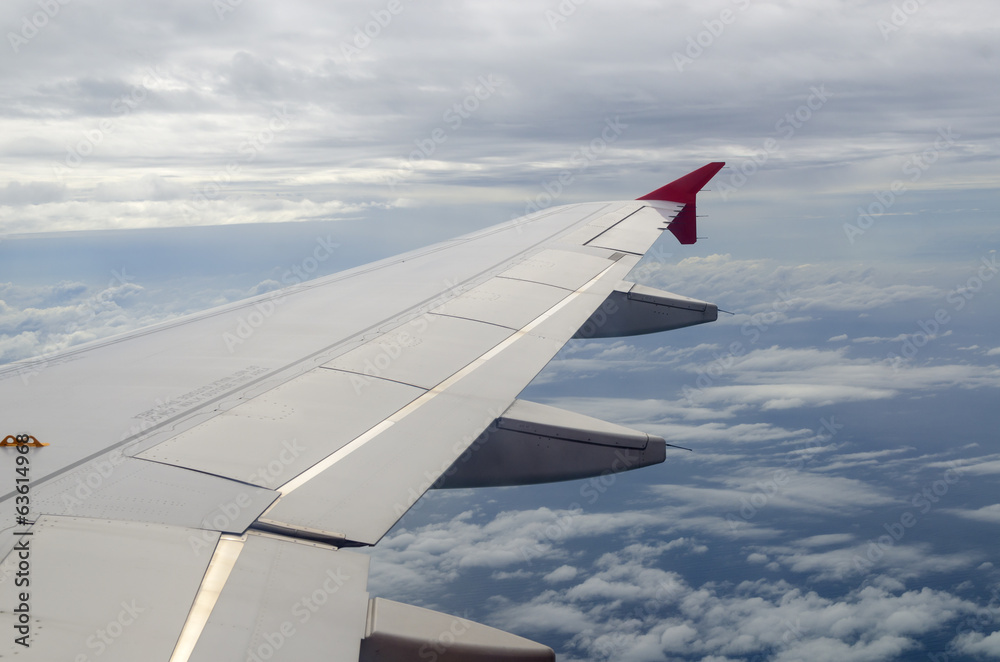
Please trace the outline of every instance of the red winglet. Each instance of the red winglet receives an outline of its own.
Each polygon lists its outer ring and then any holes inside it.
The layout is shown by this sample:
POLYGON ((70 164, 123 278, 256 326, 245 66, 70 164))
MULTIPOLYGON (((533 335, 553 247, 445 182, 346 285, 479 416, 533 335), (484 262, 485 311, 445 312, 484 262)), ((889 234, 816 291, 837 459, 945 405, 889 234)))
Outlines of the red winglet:
POLYGON ((693 171, 654 191, 636 200, 657 200, 681 203, 685 206, 669 225, 669 229, 677 238, 681 244, 692 244, 696 242, 696 210, 695 205, 697 193, 706 185, 725 164, 724 162, 713 162, 693 171))
POLYGON ((658 200, 682 203, 694 203, 696 195, 714 176, 725 164, 724 162, 713 162, 691 172, 664 186, 644 196, 637 198, 639 200, 658 200))

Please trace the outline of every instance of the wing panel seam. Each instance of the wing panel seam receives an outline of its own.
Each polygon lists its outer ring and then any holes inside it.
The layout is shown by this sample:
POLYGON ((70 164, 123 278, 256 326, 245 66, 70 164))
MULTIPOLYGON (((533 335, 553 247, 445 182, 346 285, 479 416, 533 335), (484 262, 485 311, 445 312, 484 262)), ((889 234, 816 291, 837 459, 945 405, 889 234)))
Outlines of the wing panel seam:
POLYGON ((187 662, 192 654, 228 579, 241 553, 247 536, 238 537, 222 535, 217 545, 171 656, 168 662, 187 662))
POLYGON ((265 521, 266 514, 278 504, 282 498, 335 464, 383 432, 435 398, 456 383, 502 352, 551 317, 589 289, 606 275, 616 265, 615 261, 578 289, 568 295, 494 347, 475 359, 467 365, 384 420, 291 480, 275 489, 281 496, 257 519, 265 521))
POLYGON ((589 240, 583 245, 586 246, 590 246, 595 241, 608 232, 632 216, 644 209, 648 205, 644 205, 630 213, 589 240))

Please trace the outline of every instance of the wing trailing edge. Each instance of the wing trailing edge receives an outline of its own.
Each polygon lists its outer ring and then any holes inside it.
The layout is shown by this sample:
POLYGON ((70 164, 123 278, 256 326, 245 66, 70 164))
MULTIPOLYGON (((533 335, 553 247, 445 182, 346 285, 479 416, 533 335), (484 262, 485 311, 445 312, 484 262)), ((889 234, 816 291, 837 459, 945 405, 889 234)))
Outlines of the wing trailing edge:
POLYGON ((675 236, 681 244, 694 244, 697 239, 696 216, 696 195, 718 172, 726 164, 723 162, 712 162, 677 179, 652 192, 638 198, 636 200, 655 200, 680 203, 685 206, 670 223, 668 228, 675 236))

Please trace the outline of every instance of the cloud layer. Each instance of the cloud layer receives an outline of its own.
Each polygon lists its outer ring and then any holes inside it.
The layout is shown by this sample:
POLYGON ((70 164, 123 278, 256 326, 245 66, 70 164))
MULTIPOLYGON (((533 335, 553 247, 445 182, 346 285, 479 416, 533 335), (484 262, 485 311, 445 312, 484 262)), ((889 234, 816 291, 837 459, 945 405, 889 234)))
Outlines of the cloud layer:
POLYGON ((7 122, 5 187, 0 190, 0 222, 6 232, 347 218, 372 209, 406 209, 409 216, 429 223, 441 209, 497 201, 501 219, 552 193, 558 202, 635 196, 707 160, 727 160, 732 168, 720 174, 715 201, 740 201, 728 223, 742 216, 760 233, 786 231, 780 219, 812 210, 815 217, 830 216, 830 195, 838 199, 831 233, 873 201, 872 193, 900 179, 907 189, 883 218, 914 213, 910 204, 926 192, 960 191, 973 201, 995 186, 996 127, 989 109, 996 106, 996 52, 990 24, 998 9, 983 0, 920 5, 912 15, 894 16, 893 6, 853 2, 604 3, 523 3, 498 6, 441 1, 370 6, 303 1, 273 5, 185 0, 163 8, 81 0, 39 20, 36 2, 5 3, 0 20, 9 30, 0 108, 7 122), (762 204, 780 197, 790 206, 776 218, 762 204), (566 169, 573 181, 555 191, 550 182, 566 169), (938 150, 933 146, 942 131, 952 131, 954 142, 938 150), (808 202, 787 195, 809 190, 808 202), (622 127, 606 134, 609 120, 622 127))

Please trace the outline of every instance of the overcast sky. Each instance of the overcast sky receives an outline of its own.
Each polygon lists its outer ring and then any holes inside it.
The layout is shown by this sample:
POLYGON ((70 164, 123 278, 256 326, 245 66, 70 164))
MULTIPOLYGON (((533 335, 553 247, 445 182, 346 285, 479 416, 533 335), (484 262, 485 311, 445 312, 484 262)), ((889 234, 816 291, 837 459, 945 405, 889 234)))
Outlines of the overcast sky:
POLYGON ((995 200, 1000 69, 995 31, 1000 9, 991 2, 765 2, 736 0, 708 3, 557 1, 505 3, 411 1, 354 3, 194 0, 166 3, 92 2, 40 3, 17 0, 0 8, 8 42, 2 60, 3 163, 2 226, 5 233, 359 217, 372 208, 406 208, 410 218, 427 224, 447 208, 473 204, 502 219, 523 210, 564 167, 578 175, 556 201, 633 198, 706 161, 723 160, 738 168, 755 156, 762 162, 741 187, 735 167, 722 176, 738 189, 720 200, 718 231, 770 235, 781 221, 818 221, 831 241, 875 193, 902 179, 907 187, 891 215, 918 201, 947 199, 954 207, 934 211, 982 210, 995 200), (620 123, 609 144, 598 143, 608 120, 620 123), (905 169, 908 159, 927 150, 929 163, 905 169), (954 142, 933 147, 943 131, 954 142))
POLYGON ((620 476, 610 485, 586 483, 432 494, 374 550, 374 593, 465 615, 551 644, 563 660, 975 660, 1000 658, 998 389, 1000 385, 1000 302, 996 264, 1000 178, 1000 6, 984 0, 655 2, 587 0, 494 3, 423 0, 264 3, 259 0, 187 0, 159 3, 15 0, 0 4, 0 114, 0 362, 14 361, 270 290, 322 240, 340 247, 310 275, 318 276, 516 217, 541 206, 607 199, 633 199, 711 160, 728 163, 699 199, 701 241, 682 248, 667 235, 642 273, 645 282, 737 312, 712 325, 630 340, 570 343, 525 395, 653 432, 696 451, 672 454, 664 466, 620 476), (906 512, 917 519, 886 543, 906 512))

